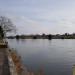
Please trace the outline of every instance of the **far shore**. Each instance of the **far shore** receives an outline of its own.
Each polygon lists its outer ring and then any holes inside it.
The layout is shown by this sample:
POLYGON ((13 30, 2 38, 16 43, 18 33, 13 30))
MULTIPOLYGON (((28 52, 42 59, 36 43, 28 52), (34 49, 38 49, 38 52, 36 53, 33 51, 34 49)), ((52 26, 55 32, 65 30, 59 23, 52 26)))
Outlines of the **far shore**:
POLYGON ((38 35, 40 34, 32 35, 21 35, 11 36, 7 36, 8 39, 50 39, 48 40, 55 39, 75 39, 75 33, 71 34, 67 33, 63 34, 54 34, 56 35, 50 34, 46 34, 38 35))

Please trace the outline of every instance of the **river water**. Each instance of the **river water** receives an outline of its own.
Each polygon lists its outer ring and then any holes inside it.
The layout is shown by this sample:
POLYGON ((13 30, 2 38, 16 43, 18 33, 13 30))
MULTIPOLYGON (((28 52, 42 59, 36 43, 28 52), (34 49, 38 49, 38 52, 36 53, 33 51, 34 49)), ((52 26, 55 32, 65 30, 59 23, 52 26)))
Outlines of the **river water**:
POLYGON ((19 54, 22 58, 23 63, 28 69, 28 70, 32 71, 37 72, 41 69, 42 69, 45 75, 72 75, 72 68, 75 63, 75 40, 73 39, 74 40, 70 39, 64 39, 66 40, 56 39, 51 40, 43 39, 35 39, 37 40, 33 39, 35 40, 31 39, 26 39, 18 40, 14 39, 10 39, 8 40, 10 48, 12 48, 16 49, 19 54))

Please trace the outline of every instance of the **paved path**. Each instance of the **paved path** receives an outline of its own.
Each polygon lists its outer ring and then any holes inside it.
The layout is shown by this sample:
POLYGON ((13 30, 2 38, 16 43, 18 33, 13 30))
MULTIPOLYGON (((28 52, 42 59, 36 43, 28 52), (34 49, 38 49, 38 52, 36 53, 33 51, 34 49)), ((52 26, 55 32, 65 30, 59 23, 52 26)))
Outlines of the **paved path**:
POLYGON ((5 49, 1 48, 3 49, 0 48, 0 75, 10 75, 10 72, 8 62, 8 58, 6 54, 6 49, 4 48, 5 49))

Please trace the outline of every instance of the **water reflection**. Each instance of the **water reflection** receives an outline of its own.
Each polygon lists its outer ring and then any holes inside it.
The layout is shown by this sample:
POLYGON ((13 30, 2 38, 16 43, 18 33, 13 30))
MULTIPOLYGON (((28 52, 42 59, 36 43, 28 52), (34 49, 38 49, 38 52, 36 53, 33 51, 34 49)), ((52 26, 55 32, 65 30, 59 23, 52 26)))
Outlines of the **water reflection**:
POLYGON ((75 63, 75 40, 69 40, 69 39, 67 40, 63 39, 65 40, 60 40, 56 39, 56 40, 40 39, 35 40, 31 39, 27 39, 23 40, 19 40, 19 44, 16 40, 11 41, 13 40, 8 40, 9 42, 10 47, 17 48, 18 51, 21 56, 22 56, 23 62, 28 68, 28 69, 32 69, 32 71, 37 72, 41 67, 41 65, 44 69, 45 75, 72 75, 72 67, 75 63))

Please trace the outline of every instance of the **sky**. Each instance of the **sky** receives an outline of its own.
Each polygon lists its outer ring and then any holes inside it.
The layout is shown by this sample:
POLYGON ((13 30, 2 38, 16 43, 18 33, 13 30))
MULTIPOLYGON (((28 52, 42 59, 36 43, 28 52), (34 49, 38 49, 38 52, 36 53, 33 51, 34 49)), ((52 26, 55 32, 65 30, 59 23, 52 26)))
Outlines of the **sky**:
POLYGON ((17 32, 16 34, 43 34, 41 33, 50 34, 62 34, 67 32, 68 33, 74 33, 75 31, 75 0, 0 0, 0 14, 1 16, 5 16, 11 19, 12 23, 16 26, 17 32))

